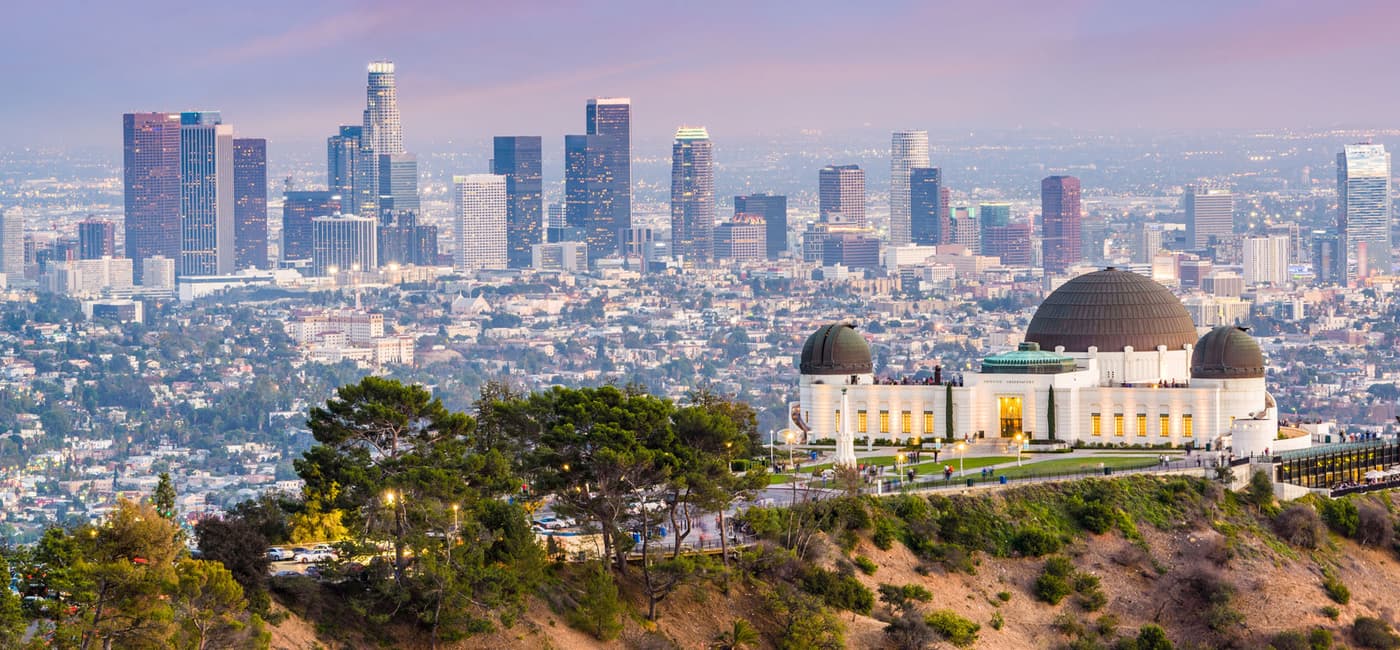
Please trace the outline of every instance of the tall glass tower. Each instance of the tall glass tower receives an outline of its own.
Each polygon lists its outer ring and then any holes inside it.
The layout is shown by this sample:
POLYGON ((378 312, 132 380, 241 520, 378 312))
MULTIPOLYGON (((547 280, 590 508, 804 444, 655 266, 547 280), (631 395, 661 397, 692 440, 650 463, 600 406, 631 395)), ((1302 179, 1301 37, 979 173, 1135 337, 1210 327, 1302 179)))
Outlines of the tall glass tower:
POLYGON ((1049 176, 1042 180, 1041 194, 1043 238, 1043 266, 1046 273, 1061 273, 1082 260, 1081 239, 1082 214, 1081 209, 1081 184, 1078 178, 1071 176, 1049 176))
POLYGON ((671 226, 672 254, 683 256, 688 260, 703 261, 712 257, 714 223, 716 215, 712 144, 705 127, 682 127, 678 128, 673 145, 671 180, 671 226))
POLYGON ((343 209, 348 213, 358 213, 357 208, 354 203, 356 180, 356 173, 361 146, 363 126, 355 125, 341 125, 337 134, 327 138, 327 189, 333 193, 341 196, 345 204, 343 209))
POLYGON ((179 113, 127 113, 123 117, 123 163, 125 254, 132 259, 137 282, 143 281, 143 262, 147 257, 160 256, 173 260, 180 259, 181 189, 181 166, 180 162, 181 130, 179 113))
POLYGON ((267 214, 266 139, 258 138, 234 138, 233 143, 233 166, 235 234, 235 269, 253 268, 268 269, 267 214))
POLYGON ((570 226, 582 228, 588 242, 591 256, 607 256, 617 251, 619 232, 631 227, 630 120, 630 98, 591 98, 586 105, 586 136, 566 136, 566 199, 568 206, 570 226))
POLYGON ((542 139, 538 136, 496 136, 493 143, 492 173, 506 177, 507 207, 507 239, 508 267, 513 268, 529 268, 532 263, 532 245, 543 242, 542 161, 542 139))
POLYGON ((822 222, 830 222, 833 214, 840 214, 844 222, 863 228, 866 224, 865 205, 865 175, 858 165, 830 165, 819 170, 819 215, 822 222))
POLYGON ((1370 144, 1346 145, 1337 158, 1338 196, 1338 229, 1345 246, 1345 254, 1349 259, 1347 281, 1373 274, 1389 274, 1391 267, 1391 236, 1390 155, 1382 145, 1370 144))
MULTIPOLYGON (((355 200, 358 213, 365 216, 379 217, 379 196, 385 193, 382 188, 380 156, 391 156, 404 153, 401 121, 398 105, 394 63, 390 61, 373 61, 368 66, 367 98, 361 131, 360 154, 356 170, 355 200)), ((413 165, 416 191, 416 160, 413 165)))
POLYGON ((233 127, 222 123, 219 112, 181 112, 180 160, 181 168, 181 246, 177 273, 182 276, 231 274, 235 269, 235 248, 233 127))
POLYGON ((889 237, 891 245, 896 246, 908 245, 911 241, 911 211, 910 178, 911 170, 915 168, 926 168, 930 166, 928 136, 927 131, 897 131, 892 134, 890 166, 891 176, 889 237))

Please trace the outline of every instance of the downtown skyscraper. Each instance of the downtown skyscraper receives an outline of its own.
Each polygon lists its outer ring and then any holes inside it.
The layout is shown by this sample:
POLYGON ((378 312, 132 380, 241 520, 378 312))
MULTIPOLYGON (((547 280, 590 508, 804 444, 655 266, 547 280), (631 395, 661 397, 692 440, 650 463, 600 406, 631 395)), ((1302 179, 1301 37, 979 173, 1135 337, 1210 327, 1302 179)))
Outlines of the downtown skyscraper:
POLYGON ((586 135, 565 135, 565 182, 566 220, 569 227, 579 229, 589 245, 590 254, 595 257, 609 256, 617 251, 619 233, 631 227, 630 132, 631 105, 629 98, 593 98, 588 101, 586 108, 586 135))
POLYGON ((358 125, 341 125, 337 134, 327 138, 327 190, 342 197, 344 211, 353 214, 358 213, 355 198, 356 179, 362 139, 363 127, 358 125))
POLYGON ((1381 144, 1355 144, 1345 146, 1337 158, 1338 213, 1337 217, 1338 231, 1348 260, 1347 281, 1375 274, 1389 274, 1391 270, 1391 238, 1390 155, 1381 144))
POLYGON ((707 261, 713 257, 713 233, 716 214, 712 143, 705 127, 682 127, 676 132, 672 152, 671 187, 671 229, 672 255, 699 262, 707 261))
POLYGON ((11 207, 7 209, 0 209, 0 274, 5 275, 9 283, 13 284, 24 277, 25 253, 25 221, 23 211, 17 207, 11 207))
POLYGON ((366 94, 366 103, 360 135, 359 156, 353 173, 356 180, 354 191, 355 208, 358 214, 384 220, 383 208, 390 208, 395 212, 407 210, 417 212, 419 208, 416 158, 404 150, 400 113, 398 106, 394 63, 389 61, 376 61, 369 63, 366 94))
POLYGON ((79 254, 78 259, 87 260, 105 257, 116 257, 115 224, 111 221, 103 219, 89 218, 78 223, 79 254))
POLYGON ((917 167, 910 170, 910 243, 923 246, 934 246, 945 243, 950 239, 950 227, 945 202, 941 168, 933 167, 917 167))
POLYGON ((268 269, 267 214, 267 163, 266 140, 258 138, 234 138, 233 143, 233 157, 235 269, 268 269))
POLYGON ((195 111, 180 113, 180 158, 181 180, 180 209, 180 251, 177 274, 181 276, 221 275, 233 273, 235 265, 235 233, 233 163, 233 126, 223 124, 219 112, 195 111))
POLYGON ((788 232, 787 199, 786 195, 773 195, 762 193, 758 194, 734 196, 734 216, 736 221, 741 221, 740 217, 744 215, 758 216, 764 219, 766 255, 768 259, 775 260, 788 250, 788 232))
POLYGON ((123 116, 123 171, 125 254, 132 259, 137 281, 142 282, 143 262, 148 257, 159 256, 172 260, 180 260, 181 239, 178 234, 181 229, 181 127, 179 114, 150 112, 146 113, 128 113, 123 116))
POLYGON ((1082 260, 1081 241, 1081 185, 1078 178, 1071 176, 1049 176, 1042 180, 1041 188, 1043 267, 1047 274, 1062 273, 1082 260))
POLYGON ((865 207, 865 175, 858 165, 830 165, 819 170, 819 215, 822 222, 830 222, 833 216, 839 214, 844 223, 864 228, 866 224, 865 207))
POLYGON ((497 136, 493 142, 492 173, 506 177, 507 206, 507 260, 509 268, 529 268, 532 264, 532 246, 543 242, 542 161, 542 139, 538 136, 497 136))
POLYGON ((1187 186, 1183 201, 1187 225, 1186 243, 1192 250, 1202 250, 1210 247, 1213 241, 1224 241, 1230 239, 1234 232, 1233 212, 1234 208, 1233 195, 1228 189, 1199 186, 1187 186))
POLYGON ((453 216, 457 247, 454 257, 454 268, 459 271, 497 270, 507 268, 507 180, 505 176, 489 174, 454 175, 453 182, 453 216))
POLYGON ((910 184, 911 170, 915 168, 926 168, 930 166, 928 136, 927 131, 897 131, 892 134, 890 161, 890 215, 889 230, 890 244, 894 246, 906 245, 912 242, 911 227, 911 203, 910 184))

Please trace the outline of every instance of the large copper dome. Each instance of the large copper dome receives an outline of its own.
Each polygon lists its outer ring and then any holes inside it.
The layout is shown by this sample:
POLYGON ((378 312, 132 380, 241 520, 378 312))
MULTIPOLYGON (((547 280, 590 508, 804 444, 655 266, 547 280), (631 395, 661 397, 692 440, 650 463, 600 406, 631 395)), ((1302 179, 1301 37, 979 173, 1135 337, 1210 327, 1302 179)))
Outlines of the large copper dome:
POLYGON ((823 326, 813 333, 804 344, 799 363, 800 373, 804 375, 843 375, 868 374, 873 371, 872 357, 868 345, 865 340, 851 325, 842 323, 823 326))
POLYGON ((1054 350, 1059 345, 1069 352, 1087 352, 1089 347, 1096 347, 1101 352, 1120 352, 1129 345, 1136 351, 1154 350, 1161 344, 1174 351, 1197 342, 1196 330, 1190 315, 1177 297, 1166 288, 1146 276, 1111 268, 1075 277, 1049 295, 1037 310, 1026 332, 1025 340, 1038 343, 1043 350, 1054 350))
POLYGON ((1256 340, 1243 328, 1232 326, 1221 326, 1213 329, 1200 339, 1193 352, 1191 364, 1191 377, 1198 379, 1232 379, 1261 378, 1266 375, 1262 351, 1256 340))

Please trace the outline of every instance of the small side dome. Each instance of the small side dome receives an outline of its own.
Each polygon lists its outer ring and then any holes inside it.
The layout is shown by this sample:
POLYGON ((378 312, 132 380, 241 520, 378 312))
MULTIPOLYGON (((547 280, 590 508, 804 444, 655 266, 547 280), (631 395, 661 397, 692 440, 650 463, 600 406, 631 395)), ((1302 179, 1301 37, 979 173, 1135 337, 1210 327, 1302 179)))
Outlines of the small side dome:
POLYGON ((826 325, 815 331, 806 341, 801 354, 799 366, 802 375, 842 375, 869 374, 873 372, 872 358, 868 344, 852 325, 840 323, 826 325))
POLYGON ((1262 351, 1255 339, 1246 333, 1248 329, 1234 326, 1221 326, 1213 329, 1200 338, 1192 352, 1191 377, 1198 379, 1234 379, 1261 378, 1265 376, 1265 366, 1262 351))

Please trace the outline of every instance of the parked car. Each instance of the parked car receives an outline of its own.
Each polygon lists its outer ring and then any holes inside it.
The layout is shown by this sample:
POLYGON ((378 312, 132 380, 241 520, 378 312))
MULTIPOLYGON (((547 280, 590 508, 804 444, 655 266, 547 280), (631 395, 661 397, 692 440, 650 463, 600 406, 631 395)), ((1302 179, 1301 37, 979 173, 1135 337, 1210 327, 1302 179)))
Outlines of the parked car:
POLYGON ((334 560, 335 556, 334 552, 322 549, 303 549, 295 553, 293 559, 296 562, 304 564, 334 560))
POLYGON ((278 547, 272 547, 267 550, 267 557, 273 561, 286 561, 294 559, 294 552, 289 549, 278 547))

